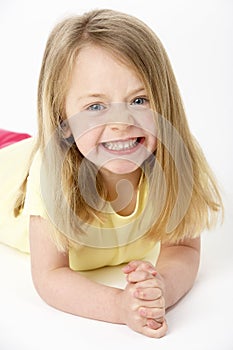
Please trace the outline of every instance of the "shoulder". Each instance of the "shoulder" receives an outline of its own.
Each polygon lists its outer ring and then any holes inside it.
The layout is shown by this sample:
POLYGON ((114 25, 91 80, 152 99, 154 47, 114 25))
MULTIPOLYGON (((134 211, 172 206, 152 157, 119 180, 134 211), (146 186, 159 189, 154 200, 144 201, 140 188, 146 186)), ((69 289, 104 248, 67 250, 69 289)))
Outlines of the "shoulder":
POLYGON ((21 141, 15 143, 4 148, 0 149, 0 165, 1 169, 0 176, 0 181, 3 186, 1 186, 3 191, 6 192, 13 193, 13 191, 17 192, 20 187, 27 177, 30 169, 31 163, 33 156, 33 152, 35 145, 35 138, 29 138, 28 139, 21 141))
POLYGON ((42 158, 42 154, 40 150, 38 150, 34 153, 33 157, 28 173, 26 188, 26 195, 24 209, 25 212, 30 215, 40 216, 46 218, 47 220, 47 215, 45 205, 44 198, 42 194, 41 187, 41 176, 42 158))
POLYGON ((21 159, 29 159, 33 151, 35 144, 35 137, 31 137, 24 140, 19 141, 7 146, 0 149, 0 158, 1 160, 6 159, 10 156, 10 159, 15 159, 16 162, 21 161, 23 160, 21 159))
POLYGON ((39 170, 40 172, 42 161, 41 151, 39 150, 38 150, 34 153, 33 157, 29 171, 29 175, 34 173, 38 173, 39 170))

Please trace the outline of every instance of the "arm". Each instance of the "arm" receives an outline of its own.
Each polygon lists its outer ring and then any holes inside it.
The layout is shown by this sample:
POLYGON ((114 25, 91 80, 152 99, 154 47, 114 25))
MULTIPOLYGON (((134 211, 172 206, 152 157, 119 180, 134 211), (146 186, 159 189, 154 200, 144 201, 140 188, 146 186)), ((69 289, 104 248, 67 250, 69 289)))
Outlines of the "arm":
POLYGON ((144 305, 144 315, 147 319, 147 326, 158 330, 160 329, 163 336, 167 331, 166 320, 164 319, 165 310, 174 304, 191 289, 196 277, 198 269, 200 257, 200 238, 195 239, 186 239, 182 241, 182 243, 176 245, 172 244, 163 245, 159 257, 156 268, 149 262, 141 261, 133 261, 124 267, 123 271, 127 276, 128 285, 134 285, 136 290, 134 295, 139 299, 145 302, 148 300, 153 301, 153 304, 144 305), (158 312, 161 312, 160 316, 158 312))
MULTIPOLYGON (((51 228, 48 222, 40 217, 35 216, 30 218, 30 241, 31 263, 32 278, 36 289, 38 293, 45 302, 54 307, 61 310, 75 315, 98 320, 114 323, 126 324, 132 329, 147 336, 157 338, 163 336, 166 332, 166 323, 158 329, 153 329, 154 325, 152 320, 152 328, 148 326, 146 317, 140 315, 140 311, 142 307, 148 306, 151 302, 138 299, 134 295, 136 290, 134 284, 128 284, 124 290, 103 285, 90 280, 79 273, 71 270, 69 266, 69 259, 67 254, 60 253, 50 238, 49 232, 51 228)), ((160 317, 164 315, 164 310, 157 310, 157 316, 160 317)), ((145 273, 147 279, 150 277, 150 273, 145 273)))
POLYGON ((167 308, 173 305, 189 291, 192 287, 194 283, 198 270, 200 258, 200 237, 195 239, 186 239, 181 243, 177 245, 164 245, 161 247, 161 251, 156 267, 156 269, 161 276, 164 286, 164 295, 166 308, 167 308))
POLYGON ((51 240, 49 234, 49 223, 40 217, 32 217, 30 220, 30 242, 32 278, 36 289, 41 298, 50 305, 63 311, 84 317, 96 319, 114 323, 123 323, 119 311, 119 306, 117 303, 117 297, 121 291, 120 289, 105 286, 92 281, 69 268, 69 264, 68 255, 59 252, 54 244, 51 240))

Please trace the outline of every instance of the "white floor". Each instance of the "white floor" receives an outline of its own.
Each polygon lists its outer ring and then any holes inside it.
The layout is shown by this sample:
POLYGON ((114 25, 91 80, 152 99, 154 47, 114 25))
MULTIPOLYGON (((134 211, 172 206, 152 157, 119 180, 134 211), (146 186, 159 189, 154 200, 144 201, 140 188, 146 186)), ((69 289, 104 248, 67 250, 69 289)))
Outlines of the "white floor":
MULTIPOLYGON (((233 323, 232 319, 233 307, 233 256, 232 252, 233 244, 232 234, 233 220, 231 216, 233 207, 228 200, 225 224, 213 232, 203 233, 202 246, 202 258, 198 278, 192 291, 167 313, 167 319, 169 327, 168 335, 160 339, 151 339, 131 331, 127 326, 111 324, 81 318, 58 311, 45 304, 37 294, 32 283, 30 272, 30 257, 0 244, 0 279, 1 283, 0 294, 0 350, 41 350, 54 349, 59 350, 70 349, 126 349, 153 349, 157 346, 159 350, 167 349, 192 350, 233 350, 233 323)), ((120 270, 110 268, 94 272, 89 272, 89 277, 111 285, 121 286, 125 285, 120 270)))

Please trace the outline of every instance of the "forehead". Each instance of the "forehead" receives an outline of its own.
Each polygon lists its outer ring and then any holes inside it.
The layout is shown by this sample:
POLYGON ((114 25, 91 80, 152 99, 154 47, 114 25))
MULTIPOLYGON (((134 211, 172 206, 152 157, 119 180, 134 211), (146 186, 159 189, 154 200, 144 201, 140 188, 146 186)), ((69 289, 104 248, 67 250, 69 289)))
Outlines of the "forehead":
POLYGON ((105 49, 94 45, 90 45, 81 49, 77 56, 74 66, 72 77, 72 83, 76 85, 82 84, 82 88, 88 85, 99 87, 98 86, 110 85, 118 83, 127 83, 131 85, 142 83, 142 80, 139 75, 135 70, 129 63, 123 62, 120 58, 116 53, 112 53, 105 49))

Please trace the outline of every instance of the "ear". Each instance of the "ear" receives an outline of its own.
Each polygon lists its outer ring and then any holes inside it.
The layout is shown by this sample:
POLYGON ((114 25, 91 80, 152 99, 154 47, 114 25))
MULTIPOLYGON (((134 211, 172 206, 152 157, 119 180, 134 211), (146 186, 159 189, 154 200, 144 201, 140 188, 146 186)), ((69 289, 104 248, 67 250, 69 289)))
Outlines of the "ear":
POLYGON ((61 127, 62 133, 63 138, 67 139, 71 137, 72 135, 72 134, 67 118, 65 121, 64 119, 61 123, 61 127))

